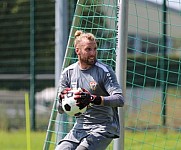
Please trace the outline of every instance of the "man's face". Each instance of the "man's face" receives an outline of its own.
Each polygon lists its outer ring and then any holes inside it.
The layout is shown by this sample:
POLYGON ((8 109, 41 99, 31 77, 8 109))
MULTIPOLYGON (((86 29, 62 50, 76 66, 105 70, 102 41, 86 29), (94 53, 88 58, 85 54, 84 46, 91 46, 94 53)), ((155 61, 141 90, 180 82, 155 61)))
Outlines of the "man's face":
POLYGON ((79 62, 86 67, 92 66, 95 62, 97 57, 97 43, 95 41, 91 41, 87 39, 83 39, 77 46, 76 51, 77 54, 79 59, 79 62))

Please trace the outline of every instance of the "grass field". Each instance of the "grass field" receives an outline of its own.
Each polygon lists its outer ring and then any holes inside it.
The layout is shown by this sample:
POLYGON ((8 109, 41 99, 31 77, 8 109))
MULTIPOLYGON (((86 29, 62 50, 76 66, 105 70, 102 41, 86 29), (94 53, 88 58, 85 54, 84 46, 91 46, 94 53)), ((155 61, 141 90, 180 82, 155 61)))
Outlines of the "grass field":
POLYGON ((181 134, 178 132, 172 132, 165 134, 160 131, 155 132, 151 131, 150 132, 134 133, 126 132, 125 135, 125 150, 181 150, 181 134))
MULTIPOLYGON (((8 132, 0 131, 0 149, 3 150, 26 150, 27 148, 26 132, 24 131, 16 131, 8 132)), ((43 147, 44 142, 45 138, 46 132, 31 132, 30 138, 31 137, 30 141, 31 146, 31 150, 41 150, 43 147)))
MULTIPOLYGON (((135 133, 126 131, 125 134, 125 150, 181 150, 181 134, 177 132, 170 133, 168 134, 164 134, 160 132, 135 133)), ((26 137, 26 133, 23 131, 18 131, 8 132, 0 131, 0 149, 3 150, 26 150, 27 148, 26 137)), ((31 150, 41 150, 43 147, 44 142, 46 133, 44 132, 31 132, 31 140, 30 138, 31 146, 31 150)))

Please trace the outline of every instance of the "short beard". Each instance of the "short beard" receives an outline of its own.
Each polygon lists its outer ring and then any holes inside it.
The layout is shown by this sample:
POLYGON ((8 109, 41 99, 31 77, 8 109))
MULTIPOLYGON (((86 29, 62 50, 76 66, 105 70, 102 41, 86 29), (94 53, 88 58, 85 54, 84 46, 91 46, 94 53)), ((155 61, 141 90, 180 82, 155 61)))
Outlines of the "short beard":
POLYGON ((95 64, 96 60, 97 59, 92 60, 80 58, 81 63, 83 63, 87 65, 90 65, 91 66, 95 64))
POLYGON ((96 61, 96 59, 89 61, 89 59, 87 59, 87 64, 90 65, 94 65, 96 61))

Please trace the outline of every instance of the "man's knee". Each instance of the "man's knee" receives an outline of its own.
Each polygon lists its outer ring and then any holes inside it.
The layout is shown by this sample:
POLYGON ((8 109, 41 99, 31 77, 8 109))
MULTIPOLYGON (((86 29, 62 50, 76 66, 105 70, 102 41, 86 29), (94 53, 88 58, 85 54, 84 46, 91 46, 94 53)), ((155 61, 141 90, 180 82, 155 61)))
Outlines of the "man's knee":
POLYGON ((61 143, 57 145, 55 149, 56 150, 75 150, 75 149, 77 146, 77 144, 72 142, 66 141, 61 141, 63 142, 59 142, 61 143))
POLYGON ((78 150, 89 150, 87 148, 81 145, 80 145, 75 149, 78 150))

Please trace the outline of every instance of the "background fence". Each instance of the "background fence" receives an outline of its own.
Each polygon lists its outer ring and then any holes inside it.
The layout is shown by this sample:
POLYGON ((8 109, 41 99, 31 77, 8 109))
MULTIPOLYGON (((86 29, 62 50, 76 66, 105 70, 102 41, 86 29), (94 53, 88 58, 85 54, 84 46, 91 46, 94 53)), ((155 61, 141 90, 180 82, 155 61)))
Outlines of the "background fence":
MULTIPOLYGON (((0 3, 0 101, 1 113, 4 121, 0 123, 3 128, 20 128, 24 127, 25 120, 24 109, 24 96, 25 92, 31 93, 30 88, 32 86, 34 87, 34 92, 36 100, 36 118, 35 122, 36 126, 35 128, 39 129, 43 127, 43 129, 47 128, 47 125, 51 109, 51 103, 54 99, 54 94, 52 93, 51 96, 47 98, 47 92, 46 88, 50 89, 49 93, 53 92, 50 87, 55 87, 55 0, 15 0, 11 1, 3 0, 0 3), (20 120, 12 124, 8 121, 14 118, 20 120), (40 114, 44 116, 44 120, 42 125, 41 117, 40 114), (20 110, 19 107, 21 104, 21 116, 19 113, 20 110), (32 78, 34 78, 34 86, 32 83, 32 78), (45 94, 40 94, 42 90, 45 94)), ((69 24, 68 31, 70 28, 75 7, 75 1, 67 1, 67 9, 69 10, 67 16, 67 24, 69 24)))

